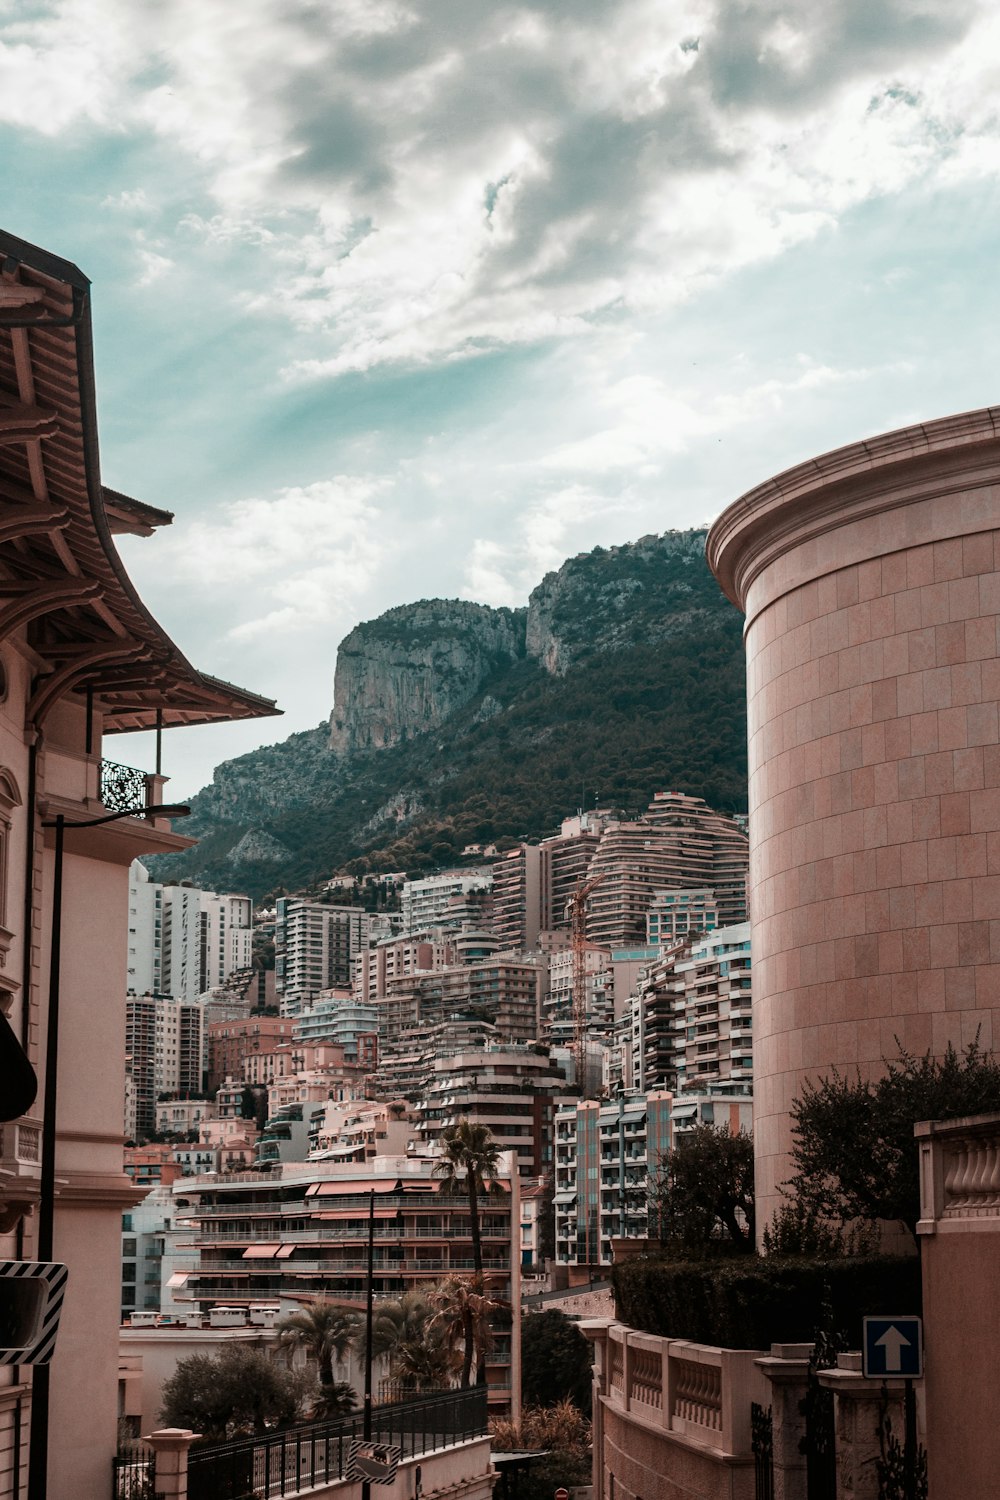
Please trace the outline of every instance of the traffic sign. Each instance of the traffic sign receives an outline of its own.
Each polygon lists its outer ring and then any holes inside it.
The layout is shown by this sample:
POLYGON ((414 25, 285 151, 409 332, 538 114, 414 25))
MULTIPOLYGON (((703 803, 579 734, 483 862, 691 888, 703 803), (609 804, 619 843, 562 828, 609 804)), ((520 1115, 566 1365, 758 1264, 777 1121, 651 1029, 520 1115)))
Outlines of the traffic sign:
POLYGON ((348 1480, 365 1481, 388 1485, 393 1483, 402 1455, 401 1447, 365 1439, 354 1439, 351 1444, 345 1476, 348 1480))
POLYGON ((863 1374, 868 1378, 901 1377, 912 1379, 921 1378, 923 1374, 922 1327, 921 1318, 909 1316, 871 1316, 864 1318, 863 1361, 863 1374))

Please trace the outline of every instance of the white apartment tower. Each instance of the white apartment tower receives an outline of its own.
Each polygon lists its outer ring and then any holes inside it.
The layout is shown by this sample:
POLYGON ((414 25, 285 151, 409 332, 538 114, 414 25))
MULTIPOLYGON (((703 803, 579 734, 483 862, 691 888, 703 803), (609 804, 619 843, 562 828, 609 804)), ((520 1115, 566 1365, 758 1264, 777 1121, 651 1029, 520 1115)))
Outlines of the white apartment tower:
POLYGON ((233 973, 251 966, 253 929, 252 903, 249 897, 214 893, 187 886, 165 885, 152 881, 142 863, 136 862, 131 866, 129 892, 128 971, 127 989, 134 994, 154 993, 191 1001, 223 982, 233 973))

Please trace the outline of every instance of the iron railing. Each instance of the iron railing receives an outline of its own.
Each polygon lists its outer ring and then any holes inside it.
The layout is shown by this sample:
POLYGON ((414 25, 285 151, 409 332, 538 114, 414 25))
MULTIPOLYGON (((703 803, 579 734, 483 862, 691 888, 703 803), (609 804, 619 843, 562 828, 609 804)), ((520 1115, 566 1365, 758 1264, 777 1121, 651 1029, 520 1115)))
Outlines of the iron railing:
POLYGON ((112 1500, 155 1500, 155 1452, 140 1443, 123 1445, 112 1461, 112 1500))
POLYGON ((774 1500, 773 1449, 773 1428, 772 1409, 753 1402, 751 1406, 751 1429, 755 1476, 755 1500, 774 1500))
POLYGON ((147 773, 135 768, 103 760, 100 764, 100 801, 109 812, 121 812, 145 808, 149 803, 147 773))
MULTIPOLYGON (((224 1443, 193 1445, 188 1458, 188 1500, 270 1500, 344 1479, 352 1442, 363 1437, 363 1419, 360 1413, 351 1417, 281 1430, 261 1437, 238 1439, 224 1443)), ((400 1448, 404 1461, 487 1434, 487 1391, 482 1387, 432 1393, 372 1409, 372 1440, 400 1448)))

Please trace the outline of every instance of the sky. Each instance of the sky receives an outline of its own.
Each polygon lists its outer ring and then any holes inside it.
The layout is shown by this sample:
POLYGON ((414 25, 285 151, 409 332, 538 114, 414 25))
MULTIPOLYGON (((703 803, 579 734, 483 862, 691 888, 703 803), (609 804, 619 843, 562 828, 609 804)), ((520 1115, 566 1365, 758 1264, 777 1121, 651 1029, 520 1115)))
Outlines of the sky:
MULTIPOLYGON (((283 719, 170 732, 163 743, 171 799, 193 795, 219 762, 327 718, 338 642, 361 620, 424 596, 521 606, 545 573, 575 553, 708 522, 743 492, 789 465, 870 434, 998 401, 994 330, 1000 320, 1000 12, 976 0, 837 0, 795 5, 752 0, 253 0, 0 0, 0 225, 78 264, 92 280, 103 482, 174 513, 173 525, 148 539, 121 539, 122 556, 146 604, 197 667, 279 700, 283 719)), ((149 768, 154 750, 148 734, 112 742, 113 757, 149 768)))

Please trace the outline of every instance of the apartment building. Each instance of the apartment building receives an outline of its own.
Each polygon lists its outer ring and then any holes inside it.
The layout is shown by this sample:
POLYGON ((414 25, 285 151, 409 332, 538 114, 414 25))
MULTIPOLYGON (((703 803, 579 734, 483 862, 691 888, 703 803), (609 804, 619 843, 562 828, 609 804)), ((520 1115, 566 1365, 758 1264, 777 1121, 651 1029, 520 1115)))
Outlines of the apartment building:
POLYGON ((330 1042, 343 1048, 346 1060, 351 1062, 364 1061, 371 1072, 377 1063, 378 1006, 357 1001, 352 991, 340 990, 320 995, 315 1002, 293 1018, 292 1035, 296 1043, 330 1042))
POLYGON ((410 1142, 411 1126, 408 1108, 402 1101, 329 1101, 312 1111, 309 1123, 309 1159, 346 1162, 366 1162, 380 1155, 405 1155, 410 1142))
POLYGON ((403 934, 423 932, 432 927, 456 927, 468 923, 479 925, 489 921, 491 912, 492 871, 487 866, 474 869, 454 869, 403 883, 400 893, 403 934))
POLYGON ((187 886, 163 885, 151 880, 142 862, 135 861, 129 871, 129 925, 127 951, 128 990, 140 994, 149 991, 192 1001, 239 971, 250 971, 252 958, 253 920, 250 897, 210 892, 187 886))
POLYGON ((169 1183, 161 1182, 147 1192, 140 1202, 122 1215, 121 1262, 121 1320, 125 1320, 137 1311, 160 1312, 163 1261, 174 1211, 173 1195, 169 1183))
POLYGON ((133 1141, 156 1130, 156 1101, 162 1095, 198 1095, 205 1091, 203 1013, 200 1005, 164 995, 147 994, 140 996, 129 996, 125 1005, 125 1038, 127 1086, 125 1093, 125 1136, 133 1141))
POLYGON ((633 1056, 637 1063, 641 1088, 666 1087, 681 1092, 701 1089, 713 1083, 752 1083, 753 1073, 751 952, 749 923, 719 929, 696 941, 677 943, 649 965, 630 1007, 633 1056))
MULTIPOLYGON (((472 1271, 472 1250, 467 1199, 444 1191, 433 1157, 410 1154, 346 1163, 307 1162, 278 1164, 269 1172, 232 1180, 220 1175, 181 1180, 175 1193, 176 1215, 187 1228, 180 1245, 189 1254, 189 1269, 175 1273, 174 1296, 203 1313, 218 1302, 234 1305, 285 1300, 289 1306, 318 1293, 363 1308, 367 1287, 367 1247, 370 1221, 374 1236, 372 1291, 377 1303, 412 1289, 425 1290, 446 1277, 472 1271)), ((519 1217, 519 1173, 509 1156, 503 1160, 497 1190, 481 1203, 480 1219, 485 1271, 497 1293, 517 1308, 520 1304, 520 1262, 515 1250, 519 1217)), ((495 1350, 489 1357, 489 1398, 497 1412, 509 1405, 512 1384, 519 1386, 519 1318, 509 1330, 497 1329, 495 1350)))
POLYGON ((580 813, 562 822, 559 834, 542 840, 540 844, 541 927, 546 931, 568 927, 571 918, 569 901, 586 879, 591 861, 600 841, 600 835, 611 814, 594 811, 580 813))
POLYGON ((697 870, 705 868, 704 886, 715 892, 720 925, 734 925, 747 920, 747 890, 749 843, 744 819, 725 815, 710 808, 702 799, 675 792, 656 792, 644 817, 656 827, 671 831, 676 867, 684 878, 669 881, 669 885, 686 886, 699 884, 697 870))
POLYGON ((570 1282, 588 1280, 594 1272, 613 1263, 612 1241, 621 1238, 645 1239, 650 1230, 649 1197, 663 1155, 675 1144, 677 1134, 699 1123, 725 1125, 734 1132, 752 1129, 752 1099, 746 1094, 721 1088, 713 1092, 676 1096, 667 1090, 623 1094, 609 1103, 585 1100, 559 1108, 555 1121, 555 1230, 557 1263, 570 1267, 570 1282))
POLYGON ((498 1144, 517 1161, 521 1177, 536 1177, 550 1170, 552 1161, 553 1119, 556 1106, 566 1087, 566 1077, 545 1048, 489 1043, 476 1047, 448 1045, 432 1059, 431 1071, 416 1107, 416 1137, 427 1147, 433 1146, 443 1130, 464 1118, 487 1127, 498 1144))
POLYGON ((332 905, 300 897, 278 899, 275 926, 275 984, 282 1015, 294 1016, 313 1002, 325 989, 352 987, 355 961, 368 944, 369 915, 359 907, 332 905))
POLYGON ((243 1080, 245 1076, 245 1063, 247 1059, 273 1053, 278 1045, 292 1040, 294 1029, 291 1017, 272 1017, 258 1015, 210 1023, 207 1029, 208 1073, 208 1091, 215 1091, 227 1079, 243 1080))
POLYGON ((700 934, 713 931, 719 926, 718 906, 713 889, 694 890, 672 889, 655 892, 647 913, 647 943, 652 946, 671 947, 678 942, 700 934))
POLYGON ((409 1035, 414 1029, 433 1025, 455 1016, 480 1019, 492 1025, 501 1039, 517 1042, 529 1042, 538 1039, 544 963, 499 954, 483 963, 450 966, 401 978, 388 984, 385 996, 379 1002, 379 1044, 382 1055, 390 1057, 395 1047, 409 1045, 409 1035))
POLYGON ((493 928, 502 948, 509 950, 528 950, 537 947, 540 932, 545 925, 543 918, 541 850, 538 844, 520 843, 501 857, 493 866, 493 928))
POLYGON ((369 1005, 384 1000, 394 980, 439 969, 458 962, 457 931, 435 928, 424 932, 389 936, 379 940, 361 954, 355 964, 353 992, 359 1003, 369 1005))
MULTIPOLYGON (((572 1049, 575 1045, 574 988, 576 973, 576 954, 568 948, 551 953, 549 960, 549 985, 542 1007, 543 1015, 542 1036, 551 1045, 572 1049)), ((582 956, 585 987, 583 1006, 588 1035, 595 1040, 606 1040, 614 1015, 613 965, 611 950, 589 944, 582 956)))
POLYGON ((746 920, 746 874, 748 858, 746 835, 734 821, 713 811, 700 799, 673 792, 657 793, 644 817, 631 821, 608 821, 589 867, 588 878, 601 880, 588 898, 587 937, 592 941, 613 947, 641 943, 647 937, 647 916, 659 890, 693 889, 714 891, 719 922, 733 923, 746 920))

